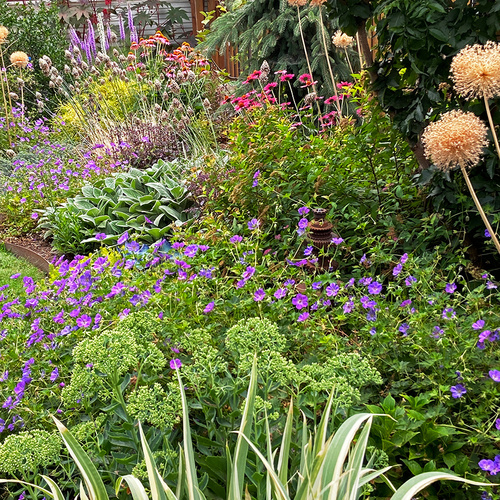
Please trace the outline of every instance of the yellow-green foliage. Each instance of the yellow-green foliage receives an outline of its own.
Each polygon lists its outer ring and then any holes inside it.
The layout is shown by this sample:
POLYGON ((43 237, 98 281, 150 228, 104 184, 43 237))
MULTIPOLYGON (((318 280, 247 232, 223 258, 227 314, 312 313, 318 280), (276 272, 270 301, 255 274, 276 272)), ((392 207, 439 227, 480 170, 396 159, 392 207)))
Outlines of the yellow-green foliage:
POLYGON ((58 116, 64 124, 64 128, 66 133, 76 138, 89 135, 89 131, 95 131, 96 127, 105 131, 109 130, 115 123, 124 121, 134 112, 139 109, 143 96, 147 96, 149 90, 147 85, 134 81, 126 82, 116 77, 112 77, 99 82, 95 81, 90 84, 87 89, 79 94, 74 94, 71 99, 59 108, 58 116))

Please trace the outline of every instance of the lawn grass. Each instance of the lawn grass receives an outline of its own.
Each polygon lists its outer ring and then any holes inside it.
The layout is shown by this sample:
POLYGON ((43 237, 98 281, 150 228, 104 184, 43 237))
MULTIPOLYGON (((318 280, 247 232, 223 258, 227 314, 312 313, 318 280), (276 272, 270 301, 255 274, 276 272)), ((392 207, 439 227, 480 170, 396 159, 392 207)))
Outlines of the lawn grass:
POLYGON ((41 271, 23 259, 20 259, 6 250, 3 244, 0 244, 0 285, 9 284, 9 295, 16 298, 24 289, 22 279, 23 276, 31 276, 35 282, 45 279, 45 274, 41 271), (11 276, 21 272, 19 279, 11 279, 11 276))

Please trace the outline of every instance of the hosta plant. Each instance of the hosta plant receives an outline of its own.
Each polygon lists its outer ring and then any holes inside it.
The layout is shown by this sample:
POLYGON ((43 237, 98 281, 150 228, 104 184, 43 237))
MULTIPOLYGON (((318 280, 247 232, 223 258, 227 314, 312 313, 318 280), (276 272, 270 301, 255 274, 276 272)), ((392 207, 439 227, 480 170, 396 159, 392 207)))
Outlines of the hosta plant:
POLYGON ((191 217, 187 210, 191 205, 189 193, 182 178, 182 163, 177 160, 170 162, 159 160, 155 165, 145 170, 131 169, 126 172, 117 173, 112 176, 84 186, 80 194, 57 207, 51 207, 45 210, 40 221, 40 227, 46 230, 45 238, 52 237, 54 247, 63 252, 77 253, 79 250, 85 252, 95 246, 100 239, 107 243, 115 243, 125 232, 134 232, 137 240, 150 244, 164 237, 170 224, 181 225, 191 217))

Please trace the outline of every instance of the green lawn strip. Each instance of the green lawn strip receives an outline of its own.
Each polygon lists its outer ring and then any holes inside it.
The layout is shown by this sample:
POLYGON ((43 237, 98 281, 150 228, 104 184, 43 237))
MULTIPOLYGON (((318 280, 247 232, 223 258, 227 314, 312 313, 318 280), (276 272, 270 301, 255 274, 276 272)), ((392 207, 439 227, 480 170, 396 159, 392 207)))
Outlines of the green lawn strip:
POLYGON ((22 279, 23 277, 28 276, 32 277, 35 282, 45 279, 44 273, 26 261, 15 256, 6 250, 3 244, 0 244, 0 286, 7 284, 9 284, 8 293, 13 297, 19 296, 24 289, 22 279), (10 277, 20 272, 20 276, 17 280, 10 277))

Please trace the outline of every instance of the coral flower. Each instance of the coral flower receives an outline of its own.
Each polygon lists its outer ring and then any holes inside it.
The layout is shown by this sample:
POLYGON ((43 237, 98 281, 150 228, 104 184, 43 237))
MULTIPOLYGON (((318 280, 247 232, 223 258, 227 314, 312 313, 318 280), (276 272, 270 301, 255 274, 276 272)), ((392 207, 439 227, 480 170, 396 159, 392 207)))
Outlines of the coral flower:
POLYGON ((422 139, 427 157, 432 159, 433 163, 444 172, 460 165, 467 166, 474 166, 479 162, 483 149, 488 144, 487 137, 487 128, 483 121, 471 112, 465 113, 459 110, 454 110, 442 115, 439 120, 428 125, 423 134, 422 139))
POLYGON ((456 91, 460 93, 465 99, 482 98, 488 99, 500 94, 500 44, 489 41, 484 45, 477 44, 472 46, 467 46, 458 53, 453 59, 451 65, 451 77, 454 82, 456 91))
POLYGON ((29 58, 27 54, 24 52, 20 51, 16 51, 11 54, 10 59, 12 65, 21 68, 26 68, 29 62, 29 58))

